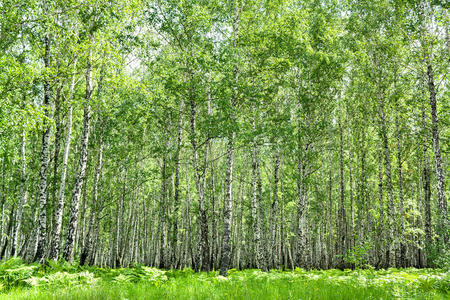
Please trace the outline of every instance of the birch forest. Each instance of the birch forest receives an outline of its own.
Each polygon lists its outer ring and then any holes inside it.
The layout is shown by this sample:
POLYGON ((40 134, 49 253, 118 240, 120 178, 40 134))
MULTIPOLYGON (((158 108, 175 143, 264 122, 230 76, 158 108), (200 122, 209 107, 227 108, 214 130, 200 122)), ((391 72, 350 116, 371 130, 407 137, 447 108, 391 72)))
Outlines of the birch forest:
POLYGON ((448 205, 449 194, 450 96, 449 86, 450 46, 448 2, 435 0, 182 0, 0 0, 0 259, 5 262, 18 257, 26 264, 93 266, 100 268, 131 268, 138 265, 164 270, 188 269, 230 275, 230 270, 258 269, 297 270, 417 268, 448 268, 450 261, 448 205))

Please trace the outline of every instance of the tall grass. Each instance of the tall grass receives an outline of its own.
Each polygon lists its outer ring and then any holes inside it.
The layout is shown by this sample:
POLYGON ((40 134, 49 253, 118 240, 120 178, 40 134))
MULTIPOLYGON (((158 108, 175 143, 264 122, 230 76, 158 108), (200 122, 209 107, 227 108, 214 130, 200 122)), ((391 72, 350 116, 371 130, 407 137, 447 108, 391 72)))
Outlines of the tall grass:
POLYGON ((189 269, 178 271, 165 271, 142 266, 132 268, 120 269, 83 268, 77 266, 59 265, 55 264, 45 267, 36 265, 28 266, 19 261, 8 263, 8 269, 0 267, 0 281, 3 287, 0 291, 0 299, 174 299, 449 299, 450 275, 443 270, 425 269, 355 270, 306 271, 299 269, 283 272, 276 270, 266 273, 257 270, 231 271, 228 277, 219 276, 217 272, 203 273, 195 273, 189 269), (9 274, 15 274, 12 279, 9 274))

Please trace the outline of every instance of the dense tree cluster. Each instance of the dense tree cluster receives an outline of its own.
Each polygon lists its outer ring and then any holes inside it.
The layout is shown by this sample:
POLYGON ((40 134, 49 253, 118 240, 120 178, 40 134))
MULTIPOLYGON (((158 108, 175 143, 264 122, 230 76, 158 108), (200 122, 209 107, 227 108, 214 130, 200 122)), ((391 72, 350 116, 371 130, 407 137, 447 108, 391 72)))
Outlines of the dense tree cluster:
POLYGON ((448 7, 441 1, 235 0, 226 1, 120 0, 60 0, 56 1, 4 0, 0 2, 0 182, 1 229, 0 258, 20 256, 30 261, 58 260, 115 267, 137 263, 166 268, 220 269, 225 276, 229 268, 345 268, 369 264, 376 267, 439 266, 448 257, 448 188, 447 179, 450 108, 448 82, 450 45, 448 7))

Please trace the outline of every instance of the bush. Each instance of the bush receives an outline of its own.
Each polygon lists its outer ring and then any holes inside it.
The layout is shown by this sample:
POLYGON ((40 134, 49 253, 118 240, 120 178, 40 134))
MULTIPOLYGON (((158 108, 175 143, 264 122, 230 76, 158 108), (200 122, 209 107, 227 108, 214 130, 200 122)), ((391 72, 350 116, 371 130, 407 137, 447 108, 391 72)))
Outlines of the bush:
POLYGON ((159 285, 164 282, 168 280, 166 273, 168 271, 160 270, 156 268, 142 266, 137 266, 139 267, 123 269, 119 269, 119 274, 113 278, 114 282, 122 284, 127 283, 132 283, 143 282, 150 283, 155 285, 159 285))
POLYGON ((368 267, 368 253, 371 248, 372 248, 372 244, 370 242, 366 241, 363 245, 357 245, 347 251, 347 253, 343 256, 343 260, 348 263, 354 265, 356 269, 368 267))
POLYGON ((0 279, 1 289, 10 289, 17 286, 26 285, 26 281, 33 276, 38 268, 38 265, 25 265, 22 259, 16 258, 11 258, 0 263, 0 279))
POLYGON ((88 285, 90 286, 96 284, 97 280, 94 275, 94 274, 87 271, 83 272, 71 274, 66 272, 58 272, 46 275, 42 277, 31 277, 24 281, 31 286, 38 286, 48 288, 53 288, 64 287, 71 288, 79 286, 88 285))

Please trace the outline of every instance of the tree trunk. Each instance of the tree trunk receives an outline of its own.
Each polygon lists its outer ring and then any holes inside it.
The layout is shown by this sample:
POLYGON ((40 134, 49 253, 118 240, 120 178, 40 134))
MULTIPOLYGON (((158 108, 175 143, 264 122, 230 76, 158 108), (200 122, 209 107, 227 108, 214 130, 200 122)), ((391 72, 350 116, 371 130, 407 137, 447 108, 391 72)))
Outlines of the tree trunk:
POLYGON ((362 246, 366 238, 366 234, 370 235, 369 217, 370 213, 369 212, 366 194, 366 154, 365 141, 366 137, 365 134, 364 123, 361 129, 361 149, 360 172, 359 197, 357 218, 358 234, 359 246, 362 246))
MULTIPOLYGON (((349 139, 348 143, 349 147, 349 159, 348 163, 349 175, 349 184, 350 190, 349 188, 350 204, 350 224, 348 227, 347 236, 348 238, 347 249, 352 249, 355 245, 356 234, 355 231, 355 212, 354 193, 354 189, 353 166, 353 152, 351 144, 352 140, 350 136, 349 139)), ((349 135, 353 136, 355 132, 351 132, 349 135)))
POLYGON ((70 147, 72 128, 73 107, 71 103, 73 96, 75 85, 75 69, 77 62, 77 58, 75 58, 73 68, 73 73, 69 90, 69 94, 68 101, 69 103, 67 119, 67 125, 65 143, 62 166, 60 182, 57 207, 55 211, 55 223, 53 227, 52 243, 49 258, 55 260, 59 259, 60 247, 60 238, 62 226, 62 221, 65 199, 65 191, 66 179, 68 164, 68 159, 70 147))
POLYGON ((401 145, 400 128, 399 122, 398 99, 396 99, 395 107, 396 111, 395 123, 396 127, 397 152, 397 156, 399 187, 399 199, 400 221, 400 227, 399 234, 400 244, 399 267, 406 267, 406 246, 404 234, 405 230, 405 223, 404 206, 403 183, 402 160, 401 150, 402 151, 401 145))
POLYGON ((280 224, 280 242, 281 262, 283 270, 287 269, 288 263, 288 259, 286 243, 285 214, 285 207, 284 180, 284 176, 283 161, 281 161, 280 166, 281 166, 280 171, 280 193, 281 191, 280 216, 281 221, 280 224))
POLYGON ((387 209, 388 213, 388 240, 389 242, 386 248, 386 264, 391 267, 396 267, 395 256, 396 243, 395 240, 395 226, 394 213, 395 209, 394 202, 394 193, 392 181, 391 170, 391 162, 389 146, 388 139, 387 127, 385 117, 384 101, 382 98, 382 94, 379 98, 380 131, 383 149, 384 158, 384 162, 386 181, 387 189, 389 200, 387 209))
POLYGON ((338 233, 337 250, 339 255, 340 255, 338 267, 340 268, 344 268, 345 264, 343 259, 343 255, 345 255, 347 243, 348 243, 347 238, 347 226, 345 206, 345 195, 344 174, 343 141, 343 131, 341 123, 341 118, 339 115, 338 126, 339 124, 340 148, 340 178, 339 176, 340 182, 340 199, 338 211, 338 233))
POLYGON ((26 143, 25 128, 25 124, 22 130, 21 156, 22 163, 21 172, 20 198, 19 203, 16 215, 15 226, 12 239, 11 256, 15 257, 17 256, 19 237, 23 216, 23 207, 25 204, 27 199, 26 180, 26 148, 25 150, 26 143))
POLYGON ((278 191, 279 179, 280 157, 279 151, 277 148, 275 151, 274 163, 273 186, 273 201, 271 206, 272 214, 272 221, 271 245, 272 259, 271 263, 273 268, 279 268, 280 265, 279 254, 277 250, 279 246, 277 236, 277 232, 279 221, 280 223, 279 216, 279 209, 278 191))
POLYGON ((230 268, 231 254, 231 231, 232 209, 232 198, 233 170, 234 148, 233 137, 230 137, 227 143, 226 165, 225 184, 224 206, 223 219, 223 238, 221 254, 222 256, 220 263, 220 275, 226 276, 229 268, 230 268))
POLYGON ((260 208, 261 202, 259 190, 260 186, 259 187, 260 178, 259 169, 258 152, 256 142, 253 142, 252 151, 252 208, 253 230, 253 241, 255 246, 256 262, 256 267, 266 271, 265 258, 263 252, 262 246, 261 229, 261 220, 262 216, 259 214, 261 207, 260 208))
MULTIPOLYGON (((43 111, 44 109, 43 128, 41 156, 40 178, 39 187, 39 210, 38 227, 37 248, 33 261, 42 262, 44 257, 46 244, 47 226, 47 177, 49 161, 49 140, 51 127, 48 120, 50 117, 50 100, 51 86, 47 78, 44 82, 44 92, 43 111)), ((50 67, 50 34, 47 32, 45 36, 45 47, 44 64, 47 71, 50 67)), ((48 12, 47 4, 44 0, 45 11, 48 12)))
MULTIPOLYGON (((230 268, 231 256, 231 233, 232 211, 233 170, 234 150, 234 132, 228 135, 226 161, 225 187, 223 221, 224 219, 223 232, 223 238, 221 254, 222 256, 220 264, 220 275, 226 276, 229 268, 230 268)), ((237 39, 239 35, 239 28, 240 8, 236 5, 234 5, 233 12, 233 48, 237 48, 237 39)), ((232 118, 234 121, 234 111, 237 97, 238 69, 236 65, 234 68, 234 77, 233 96, 230 103, 232 118)))
POLYGON ((10 209, 7 228, 5 233, 6 235, 1 249, 0 250, 0 260, 4 259, 5 258, 6 250, 10 241, 11 232, 13 231, 14 217, 14 213, 15 209, 14 204, 13 204, 10 209))
POLYGON ((196 105, 193 98, 193 95, 191 95, 190 105, 191 109, 190 125, 191 133, 191 142, 193 149, 193 165, 197 192, 199 204, 200 235, 200 241, 198 257, 196 265, 203 270, 208 271, 209 269, 209 253, 208 230, 208 226, 204 200, 206 169, 206 164, 208 148, 205 152, 205 162, 202 168, 199 165, 198 150, 196 134, 196 105))
POLYGON ((422 143, 423 177, 423 192, 424 214, 425 212, 424 221, 425 243, 425 253, 427 256, 425 265, 429 268, 428 260, 428 256, 430 248, 433 242, 432 236, 431 219, 431 173, 427 151, 427 147, 426 143, 427 139, 426 130, 427 132, 425 107, 423 102, 422 109, 422 143))
MULTIPOLYGON (((257 138, 255 137, 252 144, 251 158, 252 164, 252 207, 253 229, 253 238, 255 246, 256 258, 256 266, 264 271, 267 271, 266 258, 264 251, 263 239, 262 237, 264 222, 264 217, 262 207, 262 193, 260 168, 259 163, 260 165, 259 153, 258 149, 257 138)), ((253 129, 256 133, 256 110, 253 106, 253 112, 254 116, 252 121, 253 129)))
POLYGON ((98 205, 98 187, 102 171, 103 149, 103 134, 101 129, 100 135, 98 143, 99 145, 97 165, 95 169, 94 177, 93 190, 91 209, 89 219, 88 230, 85 244, 81 252, 80 259, 80 265, 84 265, 90 256, 92 256, 93 244, 93 235, 95 235, 94 229, 95 227, 95 223, 98 219, 97 215, 98 205))
MULTIPOLYGON (((78 173, 72 194, 72 201, 70 209, 68 229, 66 243, 64 250, 63 256, 69 263, 73 263, 75 242, 78 225, 79 204, 87 166, 90 129, 91 110, 90 101, 93 89, 92 80, 92 47, 89 47, 88 54, 88 61, 86 73, 86 88, 84 110, 83 125, 81 143, 81 153, 79 162, 78 173)), ((91 36, 91 43, 93 43, 93 36, 91 36)))
POLYGON ((445 196, 445 171, 442 166, 443 165, 442 160, 440 147, 439 126, 438 122, 437 103, 433 69, 431 63, 428 58, 427 70, 428 84, 430 102, 431 112, 433 150, 434 150, 436 174, 437 189, 438 207, 438 233, 440 241, 447 245, 448 239, 448 219, 447 202, 445 196))
POLYGON ((333 170, 332 166, 333 162, 332 158, 331 141, 330 137, 329 161, 328 180, 328 207, 327 212, 328 218, 327 223, 328 233, 327 244, 328 260, 327 264, 328 268, 332 268, 334 265, 334 260, 333 262, 334 257, 333 236, 333 201, 332 197, 333 185, 333 170))
POLYGON ((297 267, 305 267, 307 263, 306 255, 305 251, 306 247, 306 232, 307 228, 306 219, 306 198, 304 184, 303 179, 304 167, 300 151, 298 148, 297 169, 297 218, 298 222, 297 233, 297 239, 296 262, 297 267))
POLYGON ((122 167, 123 177, 122 187, 120 195, 120 199, 116 209, 116 224, 114 242, 113 252, 112 259, 112 265, 117 268, 123 267, 121 259, 122 255, 121 238, 123 232, 124 224, 124 213, 125 199, 127 187, 127 180, 128 170, 126 167, 122 167))
POLYGON ((177 144, 175 162, 174 194, 174 209, 173 214, 174 218, 173 225, 171 242, 172 244, 172 267, 177 269, 178 265, 177 251, 178 247, 178 220, 180 201, 179 197, 180 193, 180 189, 179 185, 180 179, 180 158, 182 142, 182 132, 183 118, 184 102, 182 99, 180 102, 178 117, 177 138, 177 144))
MULTIPOLYGON (((55 125, 56 129, 54 137, 55 138, 54 142, 53 165, 52 191, 52 209, 53 213, 49 230, 50 238, 53 232, 53 228, 55 225, 56 218, 55 220, 56 213, 54 211, 57 205, 58 177, 59 158, 60 150, 60 140, 61 136, 62 126, 60 118, 61 104, 61 94, 63 87, 63 83, 59 79, 58 85, 54 99, 54 107, 55 105, 54 113, 55 125)), ((57 68, 61 66, 58 58, 57 68)))
POLYGON ((384 207, 383 184, 383 161, 382 146, 380 141, 378 153, 378 185, 379 207, 379 211, 380 215, 379 220, 379 226, 377 238, 377 246, 378 258, 377 267, 387 267, 387 265, 383 251, 385 248, 385 232, 384 207))
POLYGON ((2 245, 4 237, 5 237, 5 217, 6 187, 5 169, 6 169, 5 163, 6 159, 6 152, 4 152, 4 157, 2 157, 2 177, 1 175, 2 182, 1 193, 0 197, 1 203, 1 210, 2 212, 0 224, 1 228, 0 234, 0 246, 2 245))

